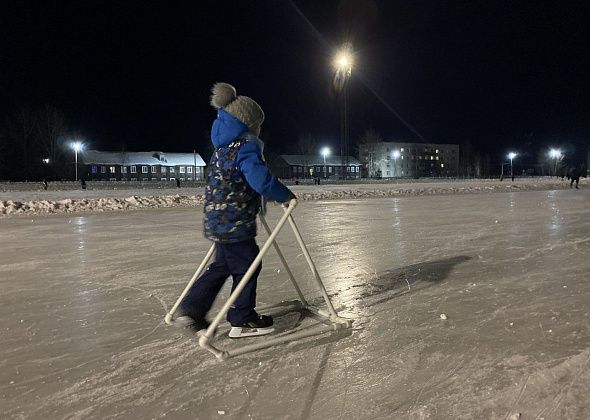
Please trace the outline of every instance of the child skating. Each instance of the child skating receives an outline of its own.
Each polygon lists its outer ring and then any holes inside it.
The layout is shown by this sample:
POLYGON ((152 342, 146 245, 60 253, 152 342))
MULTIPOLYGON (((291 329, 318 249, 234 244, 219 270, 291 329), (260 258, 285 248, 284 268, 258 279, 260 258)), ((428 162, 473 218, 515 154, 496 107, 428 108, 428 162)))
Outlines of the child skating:
MULTIPOLYGON (((217 117, 212 126, 211 137, 215 150, 209 162, 204 210, 204 233, 206 238, 216 243, 215 260, 191 288, 179 310, 178 322, 196 331, 205 329, 209 326, 206 316, 227 278, 231 275, 233 280, 232 292, 258 254, 259 248, 255 240, 257 229, 256 219, 261 207, 261 195, 266 199, 283 203, 295 198, 294 194, 271 174, 263 159, 263 142, 258 138, 264 118, 264 113, 259 105, 251 98, 237 95, 234 87, 225 83, 217 83, 212 88, 211 105, 218 110, 217 117)), ((229 311, 227 318, 232 327, 229 336, 233 338, 267 334, 272 332, 273 319, 269 316, 259 314, 255 311, 257 278, 261 269, 260 265, 229 311)))

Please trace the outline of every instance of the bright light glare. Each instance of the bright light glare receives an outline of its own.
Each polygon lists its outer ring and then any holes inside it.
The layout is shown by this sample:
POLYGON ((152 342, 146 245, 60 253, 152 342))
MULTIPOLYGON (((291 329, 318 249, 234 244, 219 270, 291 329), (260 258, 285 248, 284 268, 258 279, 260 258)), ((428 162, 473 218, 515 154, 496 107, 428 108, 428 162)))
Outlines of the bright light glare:
POLYGON ((508 158, 512 160, 513 159, 517 156, 517 153, 511 152, 508 154, 508 158))
POLYGON ((561 151, 558 149, 551 149, 549 153, 550 157, 556 159, 561 157, 562 155, 561 151))
POLYGON ((393 151, 392 155, 394 159, 396 159, 400 156, 400 152, 398 150, 394 150, 396 151, 393 151))
POLYGON ((330 155, 331 152, 329 148, 327 147, 325 147, 321 149, 321 152, 322 156, 326 157, 326 156, 330 155))
POLYGON ((81 150, 82 150, 83 146, 82 143, 80 143, 79 141, 71 144, 72 149, 77 152, 81 150))
POLYGON ((49 164, 50 160, 49 158, 45 158, 41 160, 46 164, 49 164))
POLYGON ((350 71, 350 70, 352 66, 352 58, 348 53, 342 52, 337 55, 335 62, 335 67, 341 70, 346 71, 350 71))

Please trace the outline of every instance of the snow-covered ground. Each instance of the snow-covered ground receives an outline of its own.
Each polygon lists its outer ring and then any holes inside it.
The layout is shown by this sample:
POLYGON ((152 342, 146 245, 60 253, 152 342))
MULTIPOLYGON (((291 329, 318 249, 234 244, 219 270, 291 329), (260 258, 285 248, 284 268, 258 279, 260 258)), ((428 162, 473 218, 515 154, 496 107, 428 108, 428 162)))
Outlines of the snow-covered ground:
MULTIPOLYGON (((128 210, 150 207, 162 207, 196 206, 202 204, 203 188, 161 189, 129 189, 126 185, 126 189, 112 190, 97 189, 81 190, 20 191, 0 190, 0 217, 10 215, 29 215, 55 213, 73 213, 95 211, 128 210)), ((466 180, 425 182, 348 184, 326 185, 300 185, 291 187, 301 200, 357 199, 400 196, 515 191, 547 190, 569 188, 569 181, 546 177, 517 179, 514 183, 507 179, 502 182, 495 180, 466 180)), ((586 179, 582 179, 582 186, 587 184, 586 179)))
MULTIPOLYGON (((0 223, 0 411, 6 419, 94 419, 113 418, 236 419, 515 419, 589 419, 590 413, 590 227, 589 189, 559 191, 415 196, 375 199, 303 201, 293 213, 339 312, 355 320, 353 330, 333 333, 220 362, 198 347, 196 340, 162 322, 165 312, 176 299, 211 244, 202 239, 200 209, 190 208, 149 209, 144 211, 5 218, 0 223)), ((297 296, 276 254, 272 251, 264 262, 258 290, 259 305, 272 304, 297 296)), ((288 230, 278 240, 306 294, 318 298, 306 263, 288 230)), ((308 329, 314 321, 295 312, 276 318, 279 330, 308 329)), ((275 221, 281 215, 280 207, 270 206, 268 221, 275 221)), ((234 347, 242 343, 219 336, 219 346, 234 347)))

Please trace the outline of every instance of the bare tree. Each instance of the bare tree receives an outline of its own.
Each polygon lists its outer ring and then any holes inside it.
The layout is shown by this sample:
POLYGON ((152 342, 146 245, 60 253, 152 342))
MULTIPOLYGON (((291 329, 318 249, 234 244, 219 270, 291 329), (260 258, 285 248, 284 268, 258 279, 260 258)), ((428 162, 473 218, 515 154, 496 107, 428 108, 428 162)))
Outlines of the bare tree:
POLYGON ((12 161, 14 166, 13 170, 17 170, 18 168, 22 168, 21 177, 26 178, 30 177, 31 159, 35 154, 33 150, 34 146, 34 133, 37 123, 37 119, 34 113, 28 107, 22 107, 10 117, 6 119, 3 144, 9 149, 11 144, 18 152, 13 157, 12 161))
POLYGON ((67 129, 66 121, 63 112, 56 108, 50 105, 46 105, 43 109, 40 110, 36 135, 39 146, 45 157, 50 159, 51 162, 59 162, 64 154, 67 129))
MULTIPOLYGON (((316 153, 316 142, 311 133, 309 133, 300 136, 296 144, 296 149, 298 154, 303 155, 303 164, 306 169, 308 166, 307 156, 312 155, 316 153)), ((304 170, 304 179, 307 174, 307 170, 304 170)))
POLYGON ((375 130, 372 128, 368 128, 370 129, 366 129, 364 133, 359 137, 357 141, 358 145, 374 143, 378 143, 383 141, 383 137, 375 130))

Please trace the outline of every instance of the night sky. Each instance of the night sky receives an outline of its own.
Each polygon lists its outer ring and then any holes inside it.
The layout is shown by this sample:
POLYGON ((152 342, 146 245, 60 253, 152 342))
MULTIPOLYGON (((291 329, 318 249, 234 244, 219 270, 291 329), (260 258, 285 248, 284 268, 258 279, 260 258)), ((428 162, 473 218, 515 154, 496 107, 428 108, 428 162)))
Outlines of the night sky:
POLYGON ((552 145, 585 148, 590 138, 590 2, 544 1, 276 1, 172 2, 118 1, 29 2, 4 0, 0 8, 0 113, 9 114, 22 105, 52 104, 64 111, 71 127, 83 135, 91 149, 189 151, 202 148, 215 113, 208 103, 211 84, 223 80, 236 86, 239 94, 249 95, 261 104, 267 117, 261 137, 276 151, 286 152, 299 136, 311 133, 321 145, 339 146, 338 102, 330 89, 333 56, 341 43, 351 41, 356 52, 350 89, 351 140, 357 139, 366 128, 373 128, 387 139, 449 143, 471 142, 481 151, 495 155, 509 149, 533 149, 552 145), (393 110, 407 122, 402 123, 393 110))

